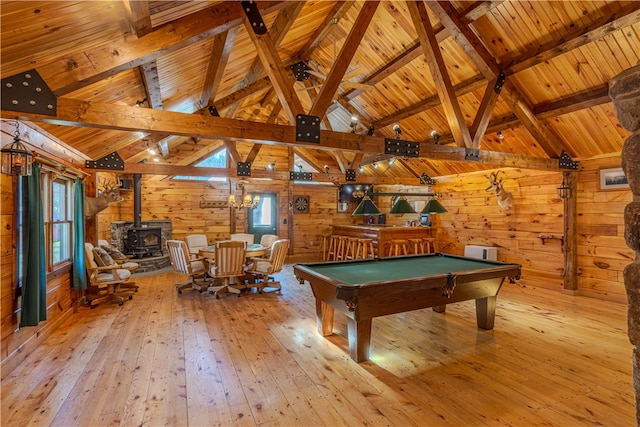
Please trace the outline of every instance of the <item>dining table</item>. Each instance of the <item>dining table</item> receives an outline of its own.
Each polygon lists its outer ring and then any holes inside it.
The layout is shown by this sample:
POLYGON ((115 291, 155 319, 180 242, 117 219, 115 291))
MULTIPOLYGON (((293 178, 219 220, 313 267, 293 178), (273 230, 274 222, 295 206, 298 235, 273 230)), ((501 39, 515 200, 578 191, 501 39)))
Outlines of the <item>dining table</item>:
MULTIPOLYGON (((267 248, 260 244, 248 244, 246 250, 246 258, 249 259, 254 257, 258 257, 262 256, 266 254, 267 248)), ((199 256, 212 263, 215 257, 215 245, 214 245, 199 249, 199 256)))

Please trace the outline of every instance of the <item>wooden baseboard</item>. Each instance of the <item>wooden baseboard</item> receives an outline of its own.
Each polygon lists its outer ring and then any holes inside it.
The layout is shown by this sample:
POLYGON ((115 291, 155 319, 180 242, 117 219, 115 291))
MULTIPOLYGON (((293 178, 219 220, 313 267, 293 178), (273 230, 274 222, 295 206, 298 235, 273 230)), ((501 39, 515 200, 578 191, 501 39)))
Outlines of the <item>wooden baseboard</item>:
POLYGON ((66 311, 64 312, 54 320, 48 322, 40 329, 36 329, 31 337, 7 356, 4 360, 0 361, 0 376, 3 381, 13 370, 27 358, 32 351, 33 351, 45 340, 65 321, 75 312, 72 306, 66 311))

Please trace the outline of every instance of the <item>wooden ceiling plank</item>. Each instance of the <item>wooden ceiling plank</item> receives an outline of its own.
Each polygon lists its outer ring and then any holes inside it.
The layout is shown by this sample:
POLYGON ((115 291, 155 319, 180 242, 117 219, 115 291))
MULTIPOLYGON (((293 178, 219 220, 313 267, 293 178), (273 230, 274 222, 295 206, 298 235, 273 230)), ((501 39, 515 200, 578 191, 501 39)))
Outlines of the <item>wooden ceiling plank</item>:
MULTIPOLYGON (((219 2, 207 9, 176 20, 157 29, 139 39, 125 40, 114 46, 113 42, 84 51, 71 53, 56 61, 36 68, 39 73, 56 95, 61 96, 131 68, 139 66, 166 54, 187 46, 198 40, 210 37, 242 24, 246 15, 234 2, 219 2)), ((284 6, 281 1, 260 1, 257 6, 262 10, 271 10, 284 6)))
POLYGON ((380 2, 378 1, 367 1, 363 5, 335 61, 325 80, 319 93, 310 109, 309 114, 321 118, 325 116, 328 108, 331 103, 346 72, 375 13, 380 2))
POLYGON ((205 108, 211 105, 215 106, 214 102, 215 94, 217 93, 236 38, 238 28, 236 27, 215 36, 214 36, 212 48, 208 63, 203 89, 200 99, 196 107, 199 109, 205 108))
POLYGON ((457 145, 461 147, 468 147, 472 148, 472 140, 461 109, 455 93, 441 52, 426 9, 424 2, 420 1, 407 1, 406 3, 421 43, 422 48, 443 106, 446 118, 457 145))
POLYGON ((494 107, 499 97, 499 91, 494 90, 498 81, 497 77, 493 82, 489 82, 486 87, 480 106, 470 130, 470 131, 473 136, 473 140, 471 148, 480 148, 481 141, 484 136, 493 112, 494 107))
POLYGON ((260 90, 269 89, 273 88, 268 77, 257 81, 248 86, 234 92, 226 97, 215 100, 214 102, 218 111, 229 107, 251 96, 260 90))
MULTIPOLYGON (((431 9, 454 37, 456 41, 463 49, 487 79, 492 80, 497 77, 500 71, 498 65, 477 36, 464 22, 453 6, 449 2, 439 1, 428 3, 431 9)), ((548 155, 553 158, 559 157, 561 149, 559 147, 562 143, 562 139, 551 129, 535 117, 528 102, 518 89, 507 81, 501 92, 502 99, 507 103, 529 132, 548 155)))
POLYGON ((504 0, 499 0, 495 1, 480 1, 473 4, 468 8, 464 10, 461 14, 464 16, 467 23, 473 22, 486 14, 492 10, 496 7, 503 3, 504 0))
POLYGON ((293 82, 285 72, 285 68, 280 58, 273 40, 272 40, 268 31, 261 35, 255 33, 248 19, 245 22, 245 27, 256 49, 263 66, 288 117, 289 123, 295 124, 297 114, 303 114, 304 110, 300 101, 293 87, 293 82))
POLYGON ((311 53, 315 50, 330 31, 332 22, 335 20, 339 20, 355 3, 355 1, 340 1, 335 4, 323 21, 309 38, 296 56, 301 60, 306 61, 310 57, 311 53))
POLYGON ((517 73, 570 51, 600 39, 607 35, 640 21, 640 2, 635 1, 630 4, 620 9, 613 13, 608 14, 592 22, 588 25, 577 29, 568 34, 564 35, 562 40, 551 40, 545 43, 506 61, 500 64, 504 69, 506 75, 517 73))

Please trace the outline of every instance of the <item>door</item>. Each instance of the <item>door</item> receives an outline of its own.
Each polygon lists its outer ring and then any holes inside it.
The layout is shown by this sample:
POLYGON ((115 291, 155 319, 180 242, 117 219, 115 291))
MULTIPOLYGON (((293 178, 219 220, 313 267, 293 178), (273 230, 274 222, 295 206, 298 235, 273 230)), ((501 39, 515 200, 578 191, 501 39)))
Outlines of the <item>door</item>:
POLYGON ((248 224, 248 233, 253 234, 255 243, 259 243, 263 234, 273 234, 277 235, 277 227, 278 223, 277 212, 277 193, 265 193, 260 195, 260 202, 257 208, 249 210, 247 214, 248 224))

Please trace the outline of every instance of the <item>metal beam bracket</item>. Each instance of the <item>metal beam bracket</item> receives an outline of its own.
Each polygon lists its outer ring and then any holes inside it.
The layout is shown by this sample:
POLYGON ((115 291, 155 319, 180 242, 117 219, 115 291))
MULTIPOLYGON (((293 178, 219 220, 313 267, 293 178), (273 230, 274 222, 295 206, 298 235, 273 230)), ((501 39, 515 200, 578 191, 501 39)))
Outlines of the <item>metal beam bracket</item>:
POLYGON ((465 160, 474 161, 479 161, 480 159, 480 151, 479 149, 465 148, 465 160))
POLYGON ((254 33, 258 35, 262 35, 266 34, 267 30, 257 5, 255 1, 241 1, 242 8, 246 15, 249 22, 250 22, 253 29, 254 33))
POLYGON ((420 184, 425 185, 435 185, 436 183, 435 179, 429 177, 424 171, 420 177, 420 184))
POLYGON ((124 162, 117 152, 113 152, 95 161, 87 160, 85 166, 89 169, 95 169, 118 170, 124 170, 124 162))
POLYGON ((251 175, 251 163, 247 162, 237 162, 237 176, 241 176, 250 177, 251 175))
POLYGON ((312 173, 308 172, 295 172, 291 171, 290 174, 290 180, 299 181, 312 181, 312 173))
POLYGON ((320 121, 319 117, 310 115, 298 114, 296 117, 296 141, 303 142, 320 143, 320 121))
POLYGON ((1 80, 1 109, 6 110, 52 116, 57 116, 57 99, 55 95, 43 79, 35 69, 34 69, 5 78, 1 80))
POLYGON ((559 160, 559 168, 562 169, 577 170, 578 168, 578 162, 572 160, 567 153, 563 150, 562 151, 559 160))
POLYGON ((398 139, 389 138, 385 138, 385 154, 406 157, 419 157, 420 147, 418 142, 409 141, 398 139))
POLYGON ((494 92, 498 94, 500 94, 501 91, 504 85, 506 78, 505 74, 502 72, 500 72, 497 78, 494 88, 494 92))
POLYGON ((356 170, 354 169, 346 169, 345 172, 345 180, 348 182, 355 182, 356 180, 356 170))
POLYGON ((297 81, 307 81, 310 76, 308 72, 307 74, 308 66, 303 62, 301 61, 299 62, 291 65, 290 67, 293 73, 293 74, 297 81))

